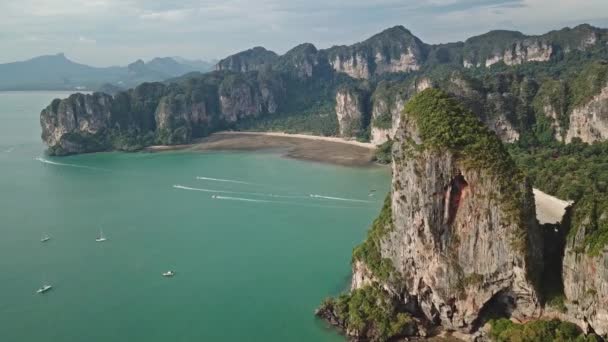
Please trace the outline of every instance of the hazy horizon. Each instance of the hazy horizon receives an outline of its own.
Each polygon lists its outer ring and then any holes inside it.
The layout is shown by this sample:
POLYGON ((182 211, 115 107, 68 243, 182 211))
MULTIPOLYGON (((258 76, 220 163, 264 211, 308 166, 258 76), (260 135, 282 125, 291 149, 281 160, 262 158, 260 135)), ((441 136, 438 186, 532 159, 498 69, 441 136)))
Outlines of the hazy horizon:
POLYGON ((155 57, 178 56, 189 59, 214 60, 256 46, 263 46, 280 54, 300 43, 309 42, 320 48, 358 42, 389 27, 401 24, 426 43, 441 43, 458 41, 496 29, 516 30, 531 35, 585 23, 601 27, 608 27, 608 4, 605 0, 589 0, 584 3, 571 0, 437 0, 407 1, 383 0, 372 2, 359 0, 309 1, 264 0, 255 2, 240 0, 215 1, 199 0, 169 1, 161 0, 153 4, 140 0, 92 0, 85 3, 74 0, 24 0, 17 3, 1 3, 0 10, 6 16, 0 23, 0 45, 5 53, 0 58, 0 63, 26 60, 36 56, 62 53, 75 62, 96 66, 126 65, 138 59, 149 60, 155 57))

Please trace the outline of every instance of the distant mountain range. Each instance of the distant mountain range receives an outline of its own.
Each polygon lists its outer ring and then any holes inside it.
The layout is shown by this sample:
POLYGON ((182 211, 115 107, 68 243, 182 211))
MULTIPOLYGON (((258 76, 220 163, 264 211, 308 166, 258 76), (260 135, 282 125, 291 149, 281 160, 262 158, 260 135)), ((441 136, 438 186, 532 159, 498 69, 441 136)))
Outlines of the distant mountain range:
POLYGON ((189 60, 178 57, 171 57, 155 58, 147 62, 140 59, 126 66, 95 67, 77 63, 67 58, 64 54, 40 56, 24 61, 0 64, 0 90, 95 90, 102 89, 106 91, 113 89, 118 90, 133 87, 143 82, 161 81, 191 72, 204 72, 211 71, 215 63, 201 60, 189 60))

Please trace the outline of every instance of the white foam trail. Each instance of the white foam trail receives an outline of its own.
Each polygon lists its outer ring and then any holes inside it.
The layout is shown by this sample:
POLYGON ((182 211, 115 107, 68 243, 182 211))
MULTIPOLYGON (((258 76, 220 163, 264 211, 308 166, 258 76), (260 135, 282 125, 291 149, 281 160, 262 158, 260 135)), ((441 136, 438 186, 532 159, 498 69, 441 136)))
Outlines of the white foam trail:
POLYGON ((330 196, 326 196, 314 194, 312 194, 308 195, 312 198, 323 199, 341 201, 357 202, 362 203, 373 203, 372 201, 356 199, 348 198, 334 197, 330 196))
POLYGON ((306 196, 288 195, 281 195, 264 193, 250 192, 244 192, 224 190, 218 190, 201 188, 197 188, 189 187, 181 185, 175 185, 172 187, 179 189, 195 191, 207 192, 212 193, 221 193, 239 195, 264 196, 263 197, 281 198, 302 199, 307 198, 306 196))
POLYGON ((278 202, 263 200, 252 199, 236 197, 224 196, 215 196, 214 199, 226 200, 241 201, 249 202, 266 203, 281 203, 279 202, 278 202))
POLYGON ((188 187, 180 185, 173 185, 173 188, 186 190, 195 191, 207 192, 220 193, 224 193, 224 191, 215 191, 208 189, 204 189, 188 187))
POLYGON ((104 169, 91 167, 89 166, 73 164, 63 163, 57 162, 42 158, 43 157, 37 157, 33 159, 36 160, 46 164, 71 167, 88 169, 95 170, 100 170, 105 171, 104 169))
POLYGON ((227 179, 213 178, 209 177, 197 176, 199 177, 195 177, 199 180, 204 180, 220 182, 224 182, 240 184, 248 184, 253 185, 256 183, 252 183, 243 181, 227 179))
MULTIPOLYGON (((219 199, 241 201, 264 203, 272 203, 279 204, 300 206, 304 207, 327 208, 350 209, 370 209, 366 207, 353 207, 331 206, 324 206, 311 204, 292 202, 278 201, 266 200, 250 199, 237 197, 227 196, 215 195, 214 199, 219 199)), ((181 185, 173 185, 173 188, 192 191, 197 191, 201 192, 219 194, 217 193, 232 194, 241 194, 243 193, 224 190, 216 190, 200 188, 189 187, 181 185)), ((305 196, 300 196, 296 198, 310 198, 305 196)), ((269 195, 271 194, 258 194, 261 195, 269 195)), ((280 196, 278 195, 271 195, 273 196, 280 196)))

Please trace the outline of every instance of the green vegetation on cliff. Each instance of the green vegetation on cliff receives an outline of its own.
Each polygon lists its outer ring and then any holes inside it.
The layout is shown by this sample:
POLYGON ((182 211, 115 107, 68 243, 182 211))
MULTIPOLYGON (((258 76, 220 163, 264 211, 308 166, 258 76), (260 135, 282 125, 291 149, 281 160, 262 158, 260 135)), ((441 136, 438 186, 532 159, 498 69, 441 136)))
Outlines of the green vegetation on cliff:
POLYGON ((500 342, 529 342, 558 341, 565 342, 569 341, 576 342, 598 342, 601 340, 594 335, 585 336, 578 326, 574 324, 557 320, 539 320, 533 321, 523 324, 518 324, 514 323, 508 319, 498 319, 490 322, 492 328, 490 334, 493 340, 500 342))
POLYGON ((505 148, 494 132, 490 131, 473 113, 463 107, 461 103, 441 90, 433 89, 427 89, 412 98, 405 107, 405 115, 409 118, 413 119, 422 141, 420 146, 412 141, 404 148, 408 150, 420 151, 428 148, 438 150, 447 149, 457 157, 465 168, 474 168, 486 170, 499 181, 499 192, 503 194, 503 202, 506 206, 507 212, 513 214, 516 222, 524 222, 525 218, 521 209, 528 203, 525 186, 525 177, 518 169, 505 148))
POLYGON ((409 314, 399 310, 398 301, 385 291, 377 286, 366 286, 341 295, 335 299, 331 298, 324 300, 318 312, 334 314, 342 328, 350 334, 374 342, 388 341, 389 339, 401 336, 409 336, 414 334, 416 330, 414 321, 409 314))
POLYGON ((517 144, 509 145, 509 150, 519 167, 524 170, 534 186, 545 192, 563 199, 575 201, 571 229, 569 234, 572 239, 580 227, 585 227, 584 248, 589 254, 598 254, 608 243, 608 172, 608 142, 596 143, 589 145, 576 140, 569 144, 562 144, 554 143, 545 147, 524 148, 517 144))
POLYGON ((399 276, 393 265, 391 259, 381 257, 380 246, 381 238, 387 233, 394 229, 392 220, 391 197, 389 193, 384 201, 383 206, 379 215, 374 221, 364 242, 353 250, 353 262, 360 261, 364 262, 375 277, 382 281, 388 281, 392 278, 399 276))

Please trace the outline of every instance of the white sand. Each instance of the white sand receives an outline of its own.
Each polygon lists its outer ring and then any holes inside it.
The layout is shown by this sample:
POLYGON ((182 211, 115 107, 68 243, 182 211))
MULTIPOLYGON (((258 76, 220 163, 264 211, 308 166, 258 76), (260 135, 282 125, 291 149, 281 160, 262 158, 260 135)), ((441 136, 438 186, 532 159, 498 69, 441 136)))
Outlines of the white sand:
POLYGON ((536 213, 538 221, 542 224, 548 223, 553 224, 557 223, 561 221, 565 213, 567 208, 575 202, 562 200, 558 198, 547 194, 537 189, 533 189, 535 199, 536 209, 536 213))
POLYGON ((223 131, 218 133, 226 133, 238 135, 260 135, 282 137, 286 137, 299 138, 313 140, 334 142, 343 143, 354 145, 371 149, 375 149, 378 147, 371 143, 366 143, 348 139, 336 137, 318 136, 314 135, 300 134, 293 134, 281 132, 256 132, 234 131, 223 131))

